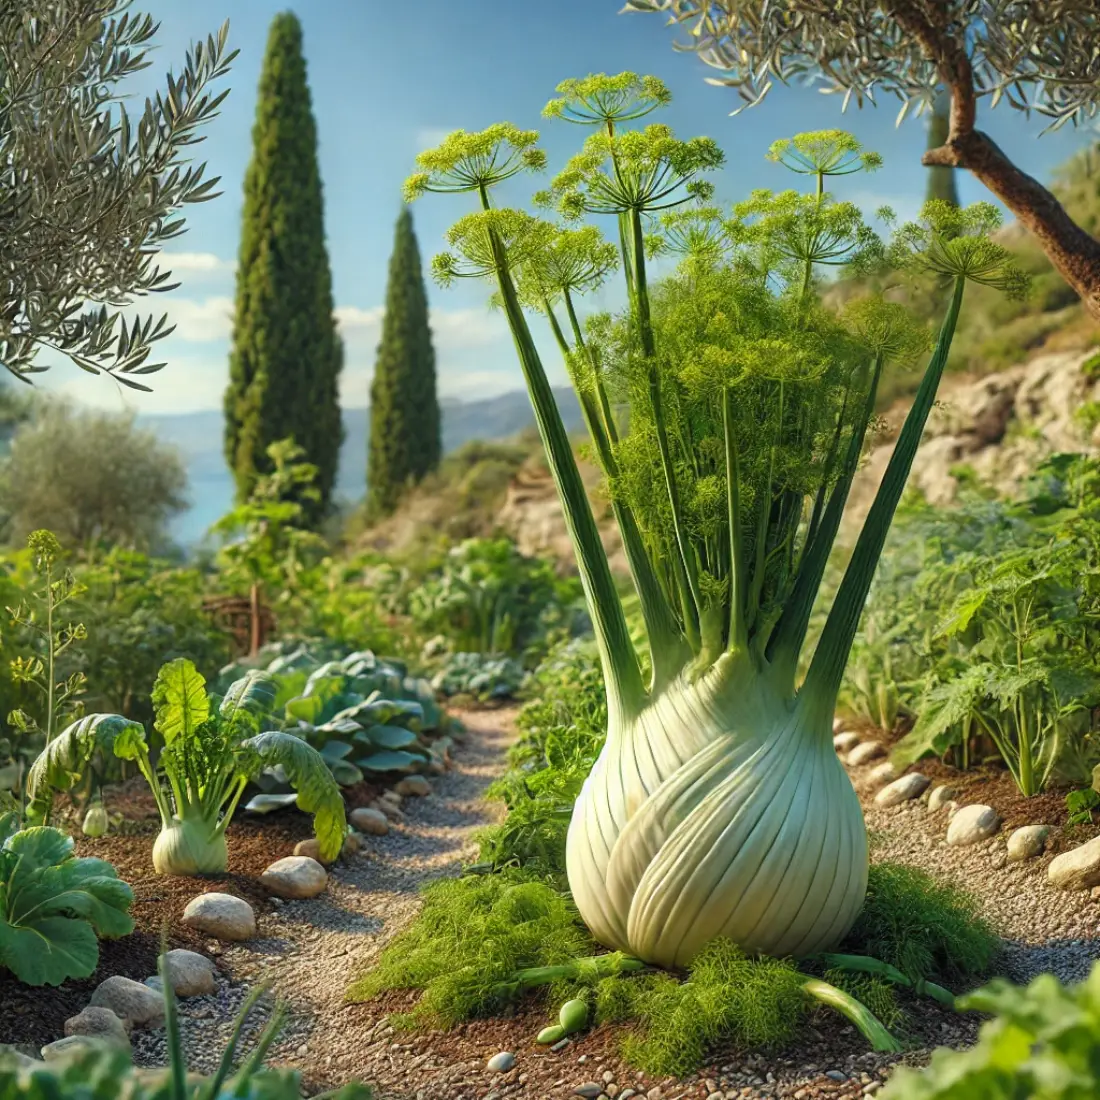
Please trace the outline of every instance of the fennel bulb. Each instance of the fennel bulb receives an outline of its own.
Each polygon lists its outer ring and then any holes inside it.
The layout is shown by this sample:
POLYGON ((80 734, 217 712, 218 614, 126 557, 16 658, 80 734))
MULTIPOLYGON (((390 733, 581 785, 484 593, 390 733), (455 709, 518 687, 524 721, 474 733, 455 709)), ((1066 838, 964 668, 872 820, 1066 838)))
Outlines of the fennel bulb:
POLYGON ((867 841, 859 803, 831 744, 835 701, 866 595, 935 397, 969 278, 1019 294, 1027 283, 991 236, 1000 216, 988 203, 964 209, 933 201, 886 246, 851 203, 837 202, 825 191, 828 177, 877 168, 881 160, 841 130, 804 134, 774 144, 768 157, 814 180, 810 193, 756 191, 728 214, 711 205, 714 188, 703 176, 723 164, 722 153, 709 138, 677 139, 666 125, 622 128, 669 102, 657 79, 626 73, 565 81, 544 114, 595 128, 583 149, 534 201, 574 224, 585 215, 615 216, 619 247, 604 241, 596 227, 570 228, 491 202, 491 189, 524 171, 545 167, 537 133, 503 122, 478 133, 459 131, 417 158, 420 170, 405 183, 407 200, 429 192, 473 192, 481 210, 459 219, 446 234, 450 249, 433 260, 435 279, 486 278, 510 326, 575 552, 607 689, 609 736, 575 806, 567 840, 567 872, 573 897, 595 938, 648 963, 680 967, 717 936, 757 953, 808 955, 839 943, 860 912, 867 881, 867 841), (798 674, 813 607, 865 447, 883 370, 916 360, 935 346, 802 682, 798 674), (644 677, 604 545, 525 311, 544 316, 574 385, 634 581, 650 665, 644 677), (888 258, 892 266, 929 270, 952 280, 953 293, 937 338, 897 303, 869 294, 834 312, 814 287, 821 265, 853 264, 867 271, 888 258), (624 315, 579 317, 576 302, 622 264, 629 305, 624 315), (651 285, 646 258, 664 253, 683 257, 676 273, 651 285))
POLYGON ((152 855, 154 869, 158 874, 193 876, 222 873, 227 869, 228 853, 224 831, 217 830, 217 822, 211 823, 200 816, 190 816, 183 819, 175 818, 164 824, 154 843, 152 855))
POLYGON ((109 827, 109 820, 107 812, 102 803, 96 802, 87 809, 82 825, 82 831, 84 835, 94 839, 105 835, 109 827))

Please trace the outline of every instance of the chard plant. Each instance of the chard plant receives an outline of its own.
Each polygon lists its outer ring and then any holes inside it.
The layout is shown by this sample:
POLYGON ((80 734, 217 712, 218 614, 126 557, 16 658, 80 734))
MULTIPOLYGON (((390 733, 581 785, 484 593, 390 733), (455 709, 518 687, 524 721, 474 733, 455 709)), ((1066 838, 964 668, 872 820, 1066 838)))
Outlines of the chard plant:
POLYGON ((756 193, 728 214, 717 210, 706 174, 722 165, 722 153, 710 139, 680 140, 664 125, 623 128, 669 100, 661 82, 627 73, 566 81, 545 113, 595 128, 581 152, 535 201, 557 211, 568 226, 495 202, 498 185, 546 164, 535 133, 504 123, 478 133, 459 131, 420 157, 405 194, 470 193, 478 207, 448 230, 449 250, 432 263, 437 280, 488 279, 508 322, 570 533, 600 655, 608 704, 607 740, 575 803, 567 839, 567 876, 575 903, 596 940, 631 957, 664 967, 684 967, 713 940, 724 937, 750 953, 806 957, 837 946, 863 906, 868 874, 867 838, 859 802, 830 741, 834 704, 867 591, 936 393, 969 280, 1022 292, 1025 282, 990 235, 1000 219, 993 207, 927 203, 919 222, 898 227, 887 250, 849 204, 835 202, 827 190, 830 175, 859 165, 864 154, 853 137, 836 131, 798 136, 777 152, 812 166, 812 195, 756 193), (838 317, 824 307, 816 291, 820 264, 875 263, 885 255, 894 264, 937 273, 950 282, 950 301, 920 386, 805 673, 798 679, 799 658, 813 605, 860 459, 883 371, 909 362, 931 342, 900 305, 874 298, 857 301, 838 317), (622 537, 645 625, 650 673, 644 677, 585 490, 525 311, 535 305, 546 317, 574 378, 622 537), (610 220, 630 302, 625 314, 573 326, 570 303, 611 266, 596 234, 576 237, 575 222, 591 216, 610 220), (687 245, 675 273, 654 282, 648 258, 687 245), (560 254, 585 257, 582 264, 559 264, 560 254))
POLYGON ((284 732, 261 730, 275 699, 275 687, 269 676, 255 670, 231 685, 222 697, 207 694, 205 681, 190 661, 181 658, 164 665, 154 686, 155 728, 164 744, 155 763, 144 727, 119 715, 92 714, 71 725, 45 748, 28 773, 27 794, 32 817, 48 800, 52 790, 68 790, 79 779, 91 757, 98 752, 134 762, 151 787, 163 823, 152 852, 154 868, 160 874, 193 875, 224 873, 227 867, 226 830, 248 784, 269 769, 279 767, 296 794, 299 808, 312 814, 322 860, 332 860, 339 854, 346 832, 344 804, 339 789, 322 756, 303 739, 284 732))

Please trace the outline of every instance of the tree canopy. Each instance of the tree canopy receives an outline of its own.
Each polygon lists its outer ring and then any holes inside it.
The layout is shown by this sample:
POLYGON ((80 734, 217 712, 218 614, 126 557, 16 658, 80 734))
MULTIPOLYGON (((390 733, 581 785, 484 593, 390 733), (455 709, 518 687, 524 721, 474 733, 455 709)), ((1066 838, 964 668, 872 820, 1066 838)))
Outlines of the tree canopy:
POLYGON ((107 373, 129 388, 148 390, 140 379, 165 365, 148 361, 152 345, 172 331, 165 317, 124 317, 121 309, 142 293, 170 290, 170 272, 157 265, 157 248, 184 232, 183 206, 216 197, 217 178, 205 178, 205 165, 190 163, 190 147, 202 140, 201 127, 212 119, 229 89, 213 95, 209 85, 226 73, 237 52, 226 52, 228 22, 216 35, 191 47, 178 76, 168 75, 165 90, 146 100, 141 116, 132 116, 125 103, 127 79, 150 64, 149 53, 159 26, 150 16, 129 11, 129 0, 75 0, 66 4, 0 0, 0 264, 0 363, 23 381, 47 368, 36 360, 42 349, 59 353, 89 373, 107 373))

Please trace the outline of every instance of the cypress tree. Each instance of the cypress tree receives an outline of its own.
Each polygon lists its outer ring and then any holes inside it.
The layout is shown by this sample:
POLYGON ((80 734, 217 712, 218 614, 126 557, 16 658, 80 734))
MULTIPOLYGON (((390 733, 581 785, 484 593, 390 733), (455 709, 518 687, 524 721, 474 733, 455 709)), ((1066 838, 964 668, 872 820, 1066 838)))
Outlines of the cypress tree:
MULTIPOLYGON (((959 201, 955 174, 957 170, 950 166, 936 165, 929 168, 925 200, 942 199, 958 207, 959 201)), ((941 147, 947 140, 950 127, 950 97, 941 90, 935 101, 928 127, 928 141, 927 148, 930 150, 941 147)))
POLYGON ((384 320, 370 392, 371 409, 367 481, 369 514, 375 518, 393 512, 404 490, 437 467, 441 456, 441 428, 436 386, 435 360, 429 323, 428 305, 417 242, 409 210, 405 207, 397 220, 393 251, 390 258, 384 320))
POLYGON ((239 501, 246 501, 259 476, 272 471, 267 449, 274 442, 292 438, 317 470, 318 501, 308 503, 308 519, 315 524, 327 510, 334 485, 343 433, 337 387, 344 354, 336 327, 330 270, 324 235, 322 186, 317 160, 317 138, 298 18, 290 12, 277 15, 271 24, 262 69, 253 135, 253 151, 245 181, 229 383, 225 398, 225 455, 235 478, 239 501))

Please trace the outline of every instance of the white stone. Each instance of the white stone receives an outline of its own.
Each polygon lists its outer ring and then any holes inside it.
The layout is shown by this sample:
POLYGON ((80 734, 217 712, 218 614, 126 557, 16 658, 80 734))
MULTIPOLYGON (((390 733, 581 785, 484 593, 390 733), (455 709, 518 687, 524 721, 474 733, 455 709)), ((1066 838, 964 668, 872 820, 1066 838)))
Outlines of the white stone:
POLYGON ((78 1014, 65 1021, 64 1032, 66 1037, 78 1036, 99 1038, 106 1042, 112 1043, 124 1049, 131 1049, 127 1023, 108 1007, 89 1005, 78 1014))
POLYGON ((1008 838, 1007 845, 1007 857, 1009 861, 1020 861, 1037 857, 1043 853, 1050 830, 1048 826, 1042 825, 1027 825, 1015 829, 1008 838))
POLYGON ((165 958, 166 969, 175 994, 182 998, 212 994, 216 992, 215 966, 212 960, 196 952, 182 949, 168 951, 165 958))
POLYGON ((871 741, 863 742, 855 747, 848 755, 846 759, 847 764, 851 766, 861 766, 885 754, 885 749, 879 741, 871 741))
POLYGON ((421 775, 411 775, 402 779, 396 784, 395 792, 403 796, 423 797, 429 795, 433 792, 429 781, 421 775))
POLYGON ((309 838, 296 843, 293 854, 296 856, 302 856, 310 858, 317 862, 324 864, 330 864, 335 861, 321 859, 319 842, 314 838, 309 838))
POLYGON ((505 1051, 497 1054, 490 1059, 487 1064, 487 1069, 493 1073, 505 1073, 512 1069, 516 1060, 514 1054, 505 1051))
POLYGON ((954 846, 965 846, 974 844, 986 839, 995 834, 1000 824, 1000 818, 990 806, 974 804, 960 808, 951 818, 947 833, 947 844, 954 846))
POLYGON ((891 807, 916 798, 926 789, 930 782, 928 778, 918 773, 910 773, 899 778, 880 790, 875 797, 875 804, 882 807, 891 807))
POLYGON ((867 782, 874 787, 880 787, 890 783, 897 778, 897 772, 893 764, 887 761, 877 765, 867 774, 867 782))
POLYGON ((279 860, 268 867, 260 877, 260 881, 268 890, 283 898, 300 899, 316 897, 326 889, 328 876, 324 868, 317 860, 304 856, 290 856, 279 860))
POLYGON ((108 978, 101 983, 92 994, 89 1006, 110 1009, 118 1018, 138 1027, 149 1026, 159 1026, 164 1016, 164 1002, 162 996, 142 983, 117 975, 108 978))
POLYGON ((1081 890, 1100 885, 1100 837, 1097 837, 1080 846, 1057 856, 1052 860, 1047 869, 1048 880, 1052 885, 1071 890, 1081 890))
POLYGON ((60 1061, 89 1052, 106 1050, 115 1051, 122 1049, 118 1045, 97 1037, 78 1035, 71 1035, 41 1047, 42 1058, 47 1064, 60 1061))
POLYGON ((860 734, 849 731, 845 731, 835 735, 833 739, 834 747, 838 753, 843 754, 851 751, 860 742, 860 734))
POLYGON ((956 793, 954 789, 947 785, 941 785, 932 789, 928 799, 927 807, 930 812, 935 812, 941 809, 945 808, 946 804, 954 799, 956 793))
POLYGON ((369 807, 362 807, 351 811, 349 818, 352 825, 361 832, 370 835, 386 835, 389 831, 389 823, 387 817, 382 811, 369 807))
POLYGON ((222 893, 213 892, 200 895, 187 904, 181 921, 188 927, 223 941, 244 941, 255 935, 256 921, 253 909, 247 902, 235 896, 222 893))
POLYGON ((402 796, 396 789, 388 789, 379 796, 380 800, 384 802, 390 803, 399 808, 402 803, 402 796))

